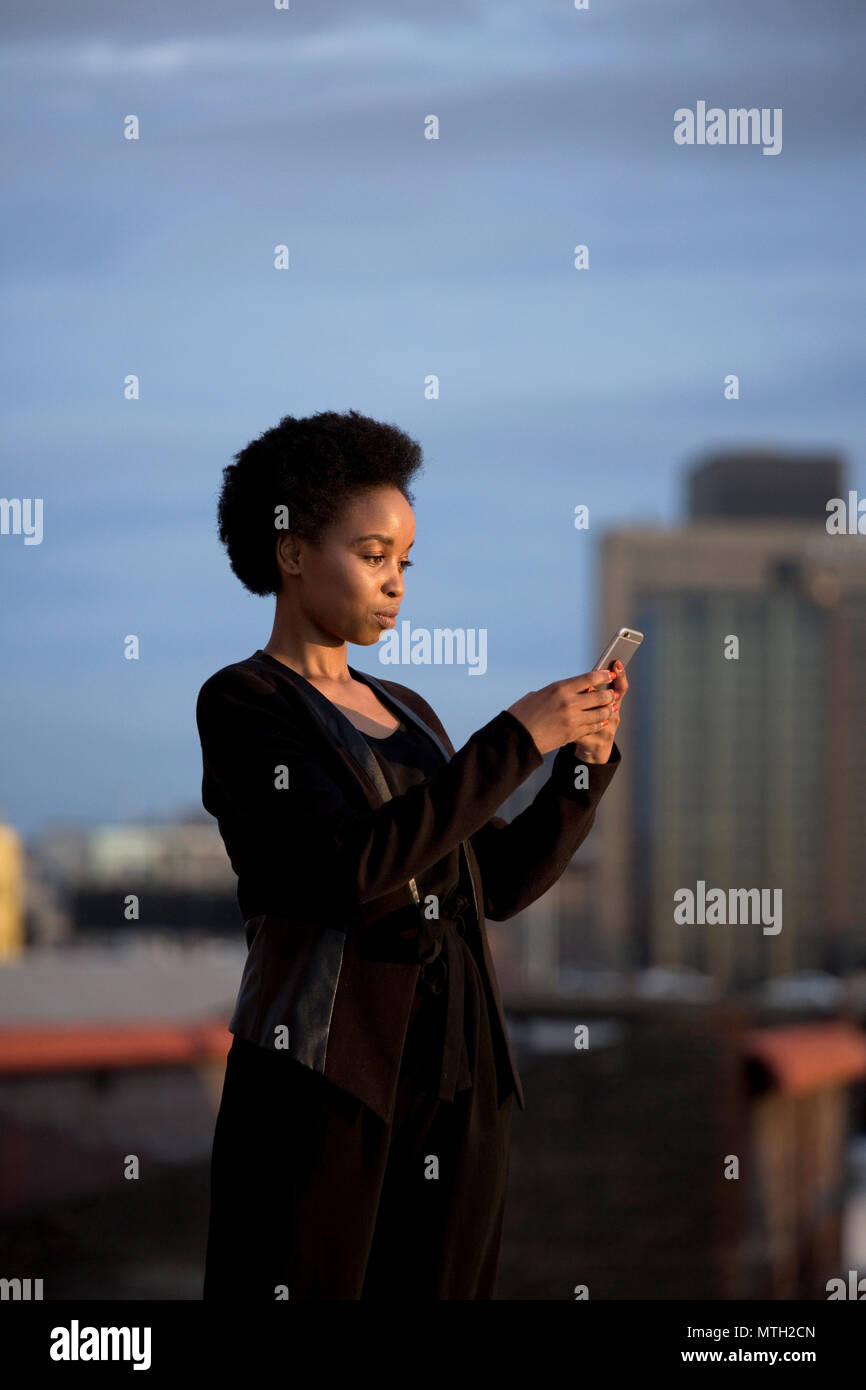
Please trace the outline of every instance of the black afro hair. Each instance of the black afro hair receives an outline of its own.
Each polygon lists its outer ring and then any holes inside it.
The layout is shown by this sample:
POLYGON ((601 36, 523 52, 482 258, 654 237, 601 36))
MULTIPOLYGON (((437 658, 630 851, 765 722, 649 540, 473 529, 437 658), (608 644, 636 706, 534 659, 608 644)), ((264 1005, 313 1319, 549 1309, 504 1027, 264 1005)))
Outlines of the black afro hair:
POLYGON ((324 531, 338 519, 345 504, 362 492, 389 484, 401 491, 411 506, 414 500, 407 484, 422 465, 422 446, 393 424, 381 423, 350 409, 346 412, 323 411, 305 418, 286 416, 233 456, 235 461, 225 467, 218 505, 219 538, 226 548, 232 571, 250 592, 263 596, 279 592, 280 579, 275 552, 275 519, 278 507, 287 507, 290 531, 312 545, 320 544, 324 531))

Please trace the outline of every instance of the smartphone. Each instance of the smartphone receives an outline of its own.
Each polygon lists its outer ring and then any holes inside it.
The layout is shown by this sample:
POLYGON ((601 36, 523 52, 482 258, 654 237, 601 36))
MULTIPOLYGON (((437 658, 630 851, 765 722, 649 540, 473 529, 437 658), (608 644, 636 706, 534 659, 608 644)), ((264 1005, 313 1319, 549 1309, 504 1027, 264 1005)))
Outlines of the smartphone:
MULTIPOLYGON (((610 640, 597 661, 591 669, 609 669, 616 660, 620 660, 625 668, 631 657, 643 640, 643 634, 633 629, 620 628, 610 640)), ((603 689, 610 685, 610 681, 603 686, 598 687, 603 689)))

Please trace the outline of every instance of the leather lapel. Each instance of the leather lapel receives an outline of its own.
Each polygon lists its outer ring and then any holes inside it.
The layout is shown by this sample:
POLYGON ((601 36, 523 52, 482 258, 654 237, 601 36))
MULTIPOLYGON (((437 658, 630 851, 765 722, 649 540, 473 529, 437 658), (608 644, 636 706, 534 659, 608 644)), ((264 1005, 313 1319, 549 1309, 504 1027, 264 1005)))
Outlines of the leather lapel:
MULTIPOLYGON (((311 683, 287 666, 277 663, 300 697, 311 716, 363 787, 369 803, 375 807, 391 799, 391 792, 377 760, 363 735, 341 711, 311 683)), ((352 676, 375 688, 383 702, 398 709, 404 717, 427 735, 440 750, 446 762, 450 756, 441 741, 424 721, 402 702, 392 695, 374 678, 348 667, 352 676)), ((415 906, 420 902, 419 890, 414 875, 406 885, 415 906)))
MULTIPOLYGON (((363 787, 368 800, 374 807, 391 799, 391 792, 377 760, 363 735, 341 711, 311 683, 283 664, 276 663, 297 692, 311 716, 363 787)), ((384 704, 399 712, 402 717, 425 735, 439 751, 445 763, 450 761, 451 754, 439 737, 420 715, 384 687, 377 679, 349 666, 350 675, 376 690, 384 704)), ((462 841, 462 848, 470 876, 475 910, 479 914, 479 900, 468 852, 467 841, 462 841)), ((415 905, 421 900, 414 876, 407 885, 415 905)), ((262 660, 257 654, 253 659, 262 660)))
POLYGON ((405 719, 412 723, 431 740, 443 756, 444 761, 450 761, 451 754, 430 726, 412 709, 385 688, 379 680, 362 672, 357 671, 350 667, 349 669, 354 677, 373 687, 379 695, 383 702, 396 707, 405 719))
MULTIPOLYGON (((280 662, 282 675, 291 683, 315 721, 338 750, 361 781, 371 783, 379 799, 372 797, 366 787, 368 798, 374 806, 392 798, 378 762, 363 735, 341 711, 311 683, 280 662)), ((405 720, 413 725, 429 738, 440 752, 445 762, 450 761, 451 755, 429 725, 413 710, 386 689, 377 679, 349 666, 349 671, 354 678, 374 688, 383 703, 395 709, 405 720)))
MULTIPOLYGON (((369 801, 374 806, 391 799, 391 793, 380 767, 364 737, 336 706, 309 682, 288 667, 280 663, 281 673, 292 685, 315 722, 324 733, 330 743, 335 746, 363 785, 369 801), (371 795, 368 783, 372 785, 376 795, 371 795)), ((353 676, 360 674, 353 671, 353 676)))

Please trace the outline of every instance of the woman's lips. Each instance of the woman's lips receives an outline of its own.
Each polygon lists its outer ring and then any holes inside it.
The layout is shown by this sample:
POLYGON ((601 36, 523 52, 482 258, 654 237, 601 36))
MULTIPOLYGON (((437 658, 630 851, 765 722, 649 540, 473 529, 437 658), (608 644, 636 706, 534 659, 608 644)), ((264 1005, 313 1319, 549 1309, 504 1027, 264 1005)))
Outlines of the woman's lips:
POLYGON ((376 613, 375 616, 380 625, 383 629, 388 628, 393 628, 396 623, 396 615, 390 616, 380 613, 376 613))

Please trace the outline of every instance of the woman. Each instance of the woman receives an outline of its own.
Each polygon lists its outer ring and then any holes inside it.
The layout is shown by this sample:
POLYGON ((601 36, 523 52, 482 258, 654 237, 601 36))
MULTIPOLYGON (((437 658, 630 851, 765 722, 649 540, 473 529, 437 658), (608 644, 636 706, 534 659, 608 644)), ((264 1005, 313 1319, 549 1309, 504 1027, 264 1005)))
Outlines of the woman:
POLYGON ((503 921, 530 905, 558 879, 587 833, 621 756, 613 741, 626 684, 624 673, 592 672, 529 693, 477 731, 457 753, 427 701, 402 684, 369 676, 347 665, 347 642, 369 647, 396 621, 415 533, 409 483, 421 464, 421 447, 400 430, 351 411, 285 419, 237 454, 224 473, 218 523, 233 571, 251 593, 277 596, 273 628, 266 647, 210 676, 198 694, 197 719, 203 754, 203 803, 215 817, 234 868, 249 950, 237 1001, 212 1154, 210 1219, 204 1290, 205 1299, 490 1299, 493 1295, 505 1198, 512 1103, 525 1107, 485 931, 485 917, 503 921), (529 807, 509 824, 494 812, 555 748, 551 775, 529 807))

